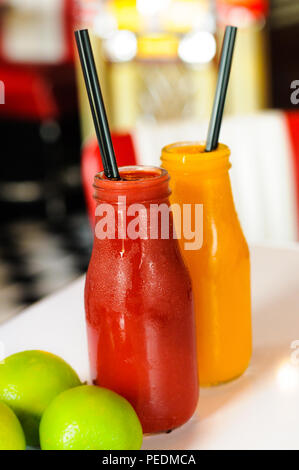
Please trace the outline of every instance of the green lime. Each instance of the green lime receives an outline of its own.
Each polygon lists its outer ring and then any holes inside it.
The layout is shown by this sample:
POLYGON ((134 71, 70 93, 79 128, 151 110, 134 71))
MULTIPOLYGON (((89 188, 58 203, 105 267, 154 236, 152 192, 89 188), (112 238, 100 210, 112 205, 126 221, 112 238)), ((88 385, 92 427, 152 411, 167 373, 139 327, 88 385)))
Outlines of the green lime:
POLYGON ((40 441, 42 450, 139 450, 142 443, 142 429, 138 418, 133 408, 127 400, 115 393, 107 389, 94 386, 84 385, 64 392, 54 399, 43 415, 40 426, 40 441))
POLYGON ((0 450, 25 450, 26 446, 25 438, 23 430, 20 423, 18 419, 12 410, 4 403, 0 401, 0 450))
POLYGON ((39 425, 42 414, 51 401, 60 393, 65 390, 80 385, 81 383, 75 371, 63 360, 59 357, 47 352, 34 350, 17 353, 6 358, 0 366, 0 399, 8 405, 15 413, 19 419, 23 427, 28 445, 35 446, 39 446, 39 425))

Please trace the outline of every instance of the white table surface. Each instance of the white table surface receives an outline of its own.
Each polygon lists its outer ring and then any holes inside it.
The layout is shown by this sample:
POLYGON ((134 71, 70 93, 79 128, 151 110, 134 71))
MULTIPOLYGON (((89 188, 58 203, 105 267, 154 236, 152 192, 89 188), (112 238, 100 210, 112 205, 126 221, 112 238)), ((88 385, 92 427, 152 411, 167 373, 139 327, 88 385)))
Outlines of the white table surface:
MULTIPOLYGON (((250 366, 242 377, 228 384, 208 389, 202 389, 197 411, 189 423, 169 434, 145 437, 143 447, 147 449, 299 449, 299 347, 296 364, 291 346, 294 341, 299 340, 299 248, 295 245, 287 248, 256 247, 251 249, 252 263, 253 319, 254 352, 250 366)), ((62 357, 77 370, 82 380, 89 378, 83 302, 84 279, 80 278, 66 288, 27 309, 9 322, 0 326, 0 338, 5 356, 27 349, 40 349, 50 351, 62 357)))

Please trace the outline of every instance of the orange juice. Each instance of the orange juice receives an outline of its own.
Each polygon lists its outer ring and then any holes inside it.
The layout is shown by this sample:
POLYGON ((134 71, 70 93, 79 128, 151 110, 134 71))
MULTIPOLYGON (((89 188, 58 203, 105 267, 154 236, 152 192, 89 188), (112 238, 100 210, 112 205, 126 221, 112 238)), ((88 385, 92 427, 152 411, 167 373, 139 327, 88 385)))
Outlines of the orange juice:
POLYGON ((182 236, 179 241, 184 260, 190 272, 193 286, 197 327, 197 346, 200 384, 206 386, 226 382, 241 375, 249 364, 252 348, 251 325, 250 262, 248 246, 240 225, 234 204, 228 170, 231 166, 229 161, 230 151, 227 146, 219 144, 217 151, 206 153, 204 144, 185 142, 164 147, 162 151, 162 164, 171 176, 170 185, 172 192, 171 203, 179 204, 182 210, 184 204, 203 204, 202 247, 195 250, 186 249, 187 243, 182 229, 182 236))

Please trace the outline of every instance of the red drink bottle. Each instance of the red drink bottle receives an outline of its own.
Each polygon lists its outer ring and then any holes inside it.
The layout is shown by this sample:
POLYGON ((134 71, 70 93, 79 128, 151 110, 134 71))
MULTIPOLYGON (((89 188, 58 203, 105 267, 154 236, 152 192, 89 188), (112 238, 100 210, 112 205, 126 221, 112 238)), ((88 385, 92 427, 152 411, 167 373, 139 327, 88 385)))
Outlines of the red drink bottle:
POLYGON ((195 410, 199 394, 197 374, 195 325, 191 284, 188 272, 181 257, 177 241, 173 234, 172 214, 168 212, 168 237, 163 234, 162 217, 154 218, 151 212, 155 205, 163 205, 169 208, 169 176, 165 170, 151 167, 120 167, 121 182, 109 180, 101 173, 96 175, 94 185, 97 210, 94 245, 86 279, 85 294, 85 303, 90 360, 93 379, 96 384, 111 389, 128 399, 135 409, 141 421, 144 433, 164 432, 181 425, 191 417, 195 410), (138 224, 136 224, 136 213, 140 215, 138 224), (103 230, 107 233, 104 239, 103 230))

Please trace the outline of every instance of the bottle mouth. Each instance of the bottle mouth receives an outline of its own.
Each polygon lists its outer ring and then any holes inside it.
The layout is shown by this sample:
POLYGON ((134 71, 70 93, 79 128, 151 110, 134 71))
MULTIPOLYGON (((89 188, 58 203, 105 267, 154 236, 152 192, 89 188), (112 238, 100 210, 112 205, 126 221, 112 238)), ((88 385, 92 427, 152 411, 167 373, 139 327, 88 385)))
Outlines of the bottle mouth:
POLYGON ((220 143, 217 149, 211 152, 206 152, 205 147, 206 147, 205 142, 187 141, 178 142, 165 146, 162 150, 162 161, 172 164, 183 164, 185 168, 190 166, 194 171, 198 170, 222 168, 230 169, 229 159, 230 153, 230 149, 225 145, 220 143))
POLYGON ((155 184, 157 179, 162 179, 169 176, 166 170, 158 167, 150 166, 145 166, 141 165, 139 166, 133 165, 129 166, 119 167, 119 173, 122 180, 114 180, 108 179, 105 175, 103 171, 95 175, 95 180, 94 185, 97 186, 99 182, 105 182, 104 184, 113 186, 118 187, 122 187, 129 186, 137 184, 155 184))
POLYGON ((125 196, 128 198, 137 202, 144 201, 151 199, 158 199, 168 197, 170 193, 168 186, 169 178, 168 172, 162 168, 151 166, 139 166, 129 166, 119 167, 120 180, 112 180, 107 178, 103 171, 95 175, 93 186, 95 190, 94 197, 99 200, 115 200, 119 196, 125 196))

